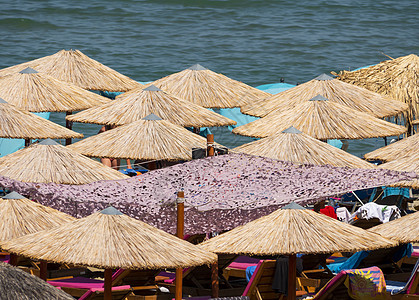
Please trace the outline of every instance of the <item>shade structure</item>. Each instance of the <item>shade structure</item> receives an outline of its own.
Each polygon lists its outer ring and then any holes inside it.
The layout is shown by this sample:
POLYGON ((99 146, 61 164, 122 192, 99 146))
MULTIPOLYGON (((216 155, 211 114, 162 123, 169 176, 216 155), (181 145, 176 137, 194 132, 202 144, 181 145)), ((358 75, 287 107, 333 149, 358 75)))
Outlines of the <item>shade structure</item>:
POLYGON ((68 129, 27 111, 21 110, 13 105, 9 104, 4 100, 0 98, 0 138, 7 138, 30 139, 40 139, 51 138, 55 139, 78 138, 82 138, 83 134, 78 133, 68 129))
POLYGON ((67 120, 75 122, 100 124, 107 125, 123 125, 137 121, 152 113, 156 114, 162 118, 174 124, 190 127, 206 127, 235 125, 237 122, 202 107, 191 102, 183 100, 175 96, 169 94, 152 85, 144 89, 136 89, 135 92, 118 96, 116 101, 80 112, 72 116, 68 116, 67 120))
POLYGON ((368 160, 380 160, 384 162, 391 161, 395 160, 404 156, 414 155, 419 147, 419 133, 416 134, 393 143, 381 148, 375 150, 364 155, 364 158, 368 160))
POLYGON ((344 151, 319 140, 313 138, 292 127, 290 127, 281 133, 234 148, 233 151, 245 153, 253 155, 257 155, 280 160, 306 164, 322 165, 326 164, 339 167, 362 168, 376 168, 374 165, 344 151))
MULTIPOLYGON (((399 171, 414 172, 419 173, 419 152, 417 151, 411 154, 402 156, 402 157, 383 164, 379 165, 380 168, 399 171)), ((419 181, 416 177, 416 179, 405 181, 398 182, 394 184, 394 186, 403 187, 407 187, 417 189, 419 188, 419 181)))
POLYGON ((205 251, 190 243, 123 214, 114 208, 110 207, 102 211, 93 214, 85 218, 73 221, 62 226, 40 232, 6 242, 0 244, 1 248, 16 254, 47 261, 59 263, 66 263, 77 265, 92 266, 107 269, 121 268, 126 269, 154 269, 191 267, 215 262, 218 258, 215 254, 205 251))
POLYGON ((62 50, 54 54, 4 69, 0 70, 0 76, 18 72, 24 68, 30 67, 64 82, 71 83, 84 89, 91 90, 118 92, 123 92, 143 85, 130 78, 104 65, 82 53, 80 50, 62 50))
POLYGON ((192 159, 192 148, 206 148, 206 139, 189 131, 181 126, 173 124, 152 114, 140 120, 90 137, 73 144, 69 148, 90 157, 102 157, 128 159, 151 160, 165 160, 169 161, 186 160, 192 159))
POLYGON ((12 192, 4 196, 0 199, 0 241, 6 241, 26 235, 51 228, 75 220, 75 218, 52 208, 42 205, 26 198, 16 192, 12 192))
POLYGON ((413 120, 412 123, 412 125, 419 125, 419 120, 413 120))
POLYGON ((414 212, 416 213, 409 214, 397 219, 373 227, 367 230, 370 232, 376 233, 384 237, 403 243, 419 242, 419 212, 414 212))
POLYGON ((30 68, 27 68, 17 73, 2 77, 0 77, 0 94, 7 102, 16 106, 21 109, 33 112, 68 112, 86 109, 95 106, 110 102, 110 100, 97 94, 85 90, 75 85, 58 80, 48 75, 41 73, 30 68))
POLYGON ((147 223, 171 233, 176 233, 176 209, 174 204, 176 191, 183 190, 185 195, 185 234, 212 232, 220 232, 231 229, 268 214, 292 201, 305 205, 319 200, 357 190, 386 185, 399 181, 414 179, 417 175, 381 169, 355 169, 326 166, 302 165, 244 154, 234 153, 195 160, 153 171, 125 180, 108 181, 76 186, 24 183, 0 176, 0 185, 26 194, 43 204, 56 208, 77 217, 86 216, 111 204, 128 215, 142 220, 147 223))
POLYGON ((387 60, 372 66, 351 72, 347 71, 341 71, 338 75, 338 79, 346 82, 351 83, 370 90, 379 93, 408 104, 411 118, 419 117, 419 57, 413 53, 412 54, 394 59, 387 60))
POLYGON ((85 184, 102 180, 112 180, 128 178, 129 177, 115 170, 89 158, 84 156, 79 153, 61 145, 50 139, 46 140, 0 158, 0 175, 26 182, 68 184, 85 184))
POLYGON ((260 138, 270 136, 286 129, 291 124, 299 130, 315 138, 323 140, 330 139, 359 139, 390 136, 397 136, 406 132, 406 128, 374 117, 369 114, 357 111, 353 109, 338 103, 330 101, 321 95, 315 97, 296 106, 292 109, 285 111, 274 111, 265 117, 242 126, 236 127, 232 132, 236 134, 260 138))
POLYGON ((291 109, 300 104, 320 94, 332 101, 347 106, 355 110, 368 113, 376 117, 380 118, 398 115, 408 109, 407 105, 391 98, 339 80, 325 74, 323 74, 305 83, 299 85, 280 93, 254 103, 242 106, 241 111, 246 114, 263 117, 273 111, 283 111, 291 109))
MULTIPOLYGON (((238 107, 246 103, 252 103, 260 99, 270 96, 271 94, 262 91, 221 74, 217 73, 205 68, 197 64, 180 72, 172 74, 163 78, 156 80, 152 84, 161 89, 180 98, 194 103, 207 108, 227 108, 238 107)), ((130 91, 130 93, 135 91, 130 91)))
POLYGON ((43 280, 8 264, 0 262, 0 299, 4 300, 9 299, 34 300, 42 299, 49 300, 75 300, 70 295, 55 287, 47 283, 43 280))
POLYGON ((287 255, 300 253, 305 254, 312 254, 331 253, 339 251, 352 252, 363 250, 370 250, 395 246, 397 242, 384 238, 377 234, 367 232, 363 229, 350 225, 294 204, 290 204, 284 208, 239 227, 203 242, 199 246, 203 249, 220 254, 264 255, 287 255))

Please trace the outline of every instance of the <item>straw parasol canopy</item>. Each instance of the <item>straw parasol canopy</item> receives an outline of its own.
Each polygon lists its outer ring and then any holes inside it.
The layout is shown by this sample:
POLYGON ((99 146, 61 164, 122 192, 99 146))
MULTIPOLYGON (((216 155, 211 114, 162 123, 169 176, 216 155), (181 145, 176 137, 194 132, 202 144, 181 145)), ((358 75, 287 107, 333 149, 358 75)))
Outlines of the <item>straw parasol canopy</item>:
POLYGON ((290 127, 278 134, 268 137, 234 148, 233 151, 262 156, 274 159, 304 164, 325 165, 326 164, 339 167, 362 168, 376 168, 374 165, 344 151, 319 140, 315 139, 293 127, 290 127))
POLYGON ((57 139, 78 138, 82 138, 83 134, 78 133, 54 123, 41 117, 24 110, 19 109, 13 105, 9 104, 4 100, 0 98, 0 138, 7 138, 30 139, 41 139, 50 138, 57 139))
POLYGON ((364 155, 365 160, 380 160, 384 162, 391 161, 398 159, 405 156, 410 156, 415 154, 419 148, 419 133, 411 136, 383 147, 375 150, 364 155))
POLYGON ((66 214, 52 208, 40 204, 26 198, 16 192, 12 192, 0 198, 0 241, 6 241, 26 235, 58 226, 74 220, 76 219, 71 216, 66 214))
POLYGON ((239 227, 203 242, 199 246, 203 249, 219 254, 267 255, 287 255, 300 253, 305 254, 315 254, 339 252, 353 252, 363 250, 394 247, 397 243, 373 233, 368 232, 363 229, 341 222, 329 217, 304 208, 295 203, 291 203, 279 210, 239 227))
POLYGON ((292 109, 285 111, 274 111, 265 117, 242 126, 236 127, 232 132, 236 134, 260 138, 269 136, 287 129, 290 123, 299 130, 315 138, 323 140, 330 139, 359 139, 390 136, 397 136, 406 132, 406 128, 374 117, 369 114, 357 111, 351 108, 335 102, 330 101, 324 97, 319 95, 296 106, 292 109))
POLYGON ((118 96, 116 101, 80 112, 72 116, 68 116, 67 120, 75 122, 101 124, 102 125, 123 125, 137 121, 152 113, 154 113, 174 124, 190 127, 205 127, 234 125, 238 123, 193 103, 169 94, 152 85, 144 89, 136 89, 135 92, 127 93, 118 96))
MULTIPOLYGON (((156 80, 152 84, 164 91, 183 99, 207 108, 229 108, 238 107, 246 103, 252 103, 258 100, 272 95, 238 81, 232 79, 224 75, 217 73, 205 68, 197 64, 180 72, 172 74, 163 78, 156 80)), ((134 90, 128 93, 137 93, 134 90)))
POLYGON ((90 58, 78 50, 61 50, 55 54, 4 69, 0 71, 0 76, 16 73, 26 67, 30 67, 64 82, 71 83, 83 89, 116 92, 124 92, 143 85, 126 76, 90 58))
POLYGON ((416 213, 409 214, 402 217, 380 225, 372 227, 367 231, 379 234, 384 237, 403 243, 419 242, 419 212, 414 212, 416 213))
POLYGON ((398 101, 390 99, 391 98, 348 83, 346 83, 325 74, 323 74, 303 84, 299 85, 280 93, 254 103, 242 106, 241 112, 247 114, 260 117, 263 117, 273 111, 283 111, 292 109, 298 105, 320 94, 332 101, 347 106, 355 110, 368 113, 376 117, 380 118, 398 115, 408 109, 407 105, 398 101))
MULTIPOLYGON (((379 165, 380 168, 398 171, 407 172, 414 172, 419 174, 419 152, 417 151, 412 153, 404 156, 398 159, 379 165)), ((419 188, 419 180, 417 177, 416 179, 405 181, 401 181, 394 184, 391 186, 406 187, 417 189, 419 188)))
POLYGON ((2 77, 0 77, 0 95, 11 104, 15 105, 21 109, 33 112, 68 112, 86 109, 95 106, 104 104, 110 102, 110 100, 97 94, 85 90, 72 84, 60 81, 48 75, 36 71, 30 68, 27 68, 17 73, 2 77))
POLYGON ((192 159, 192 148, 207 148, 206 139, 189 131, 181 126, 173 124, 153 114, 143 118, 143 119, 87 138, 75 143, 68 147, 87 156, 94 157, 102 157, 128 159, 153 160, 165 160, 172 161, 192 159))
POLYGON ((419 125, 419 119, 415 120, 413 120, 412 123, 412 125, 419 125))
POLYGON ((8 264, 0 262, 0 299, 3 300, 15 299, 24 300, 37 300, 41 299, 46 300, 75 300, 70 295, 55 287, 47 283, 43 280, 8 264))
POLYGON ((112 207, 101 211, 84 218, 73 221, 62 226, 29 235, 0 244, 1 248, 13 253, 36 259, 58 263, 67 263, 75 265, 92 266, 107 269, 121 268, 126 269, 146 269, 179 268, 189 267, 212 263, 217 260, 217 256, 179 238, 123 214, 112 207))
POLYGON ((351 83, 392 98, 408 104, 410 112, 410 118, 419 117, 419 57, 414 54, 412 54, 394 59, 387 60, 375 65, 355 71, 341 71, 338 75, 338 79, 346 82, 351 83))
POLYGON ((129 177, 111 168, 89 158, 84 156, 79 153, 57 143, 50 139, 48 139, 39 143, 10 154, 0 158, 0 175, 24 182, 46 183, 69 184, 76 185, 89 183, 102 180, 108 180, 125 179, 129 177))

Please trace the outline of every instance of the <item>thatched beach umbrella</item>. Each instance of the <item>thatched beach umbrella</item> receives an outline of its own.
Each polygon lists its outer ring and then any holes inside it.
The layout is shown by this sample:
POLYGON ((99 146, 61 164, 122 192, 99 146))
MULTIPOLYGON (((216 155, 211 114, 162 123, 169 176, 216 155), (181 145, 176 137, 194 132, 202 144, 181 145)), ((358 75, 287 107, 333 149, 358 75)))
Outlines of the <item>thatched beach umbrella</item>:
POLYGON ((67 120, 75 122, 101 124, 102 125, 123 125, 137 121, 153 113, 174 124, 187 127, 205 127, 234 125, 238 123, 193 103, 169 94, 152 85, 143 89, 136 89, 135 92, 127 93, 118 96, 116 101, 80 112, 72 116, 67 117, 67 120))
POLYGON ((315 139, 308 135, 292 127, 291 127, 278 134, 268 137, 234 148, 233 151, 262 156, 280 160, 306 164, 325 165, 327 164, 339 167, 362 168, 376 168, 374 165, 344 151, 319 140, 315 139))
POLYGON ((61 126, 27 111, 21 110, 0 98, 0 138, 7 138, 30 139, 44 139, 48 138, 57 139, 78 138, 82 138, 83 135, 61 126))
POLYGON ((127 176, 115 170, 89 158, 84 156, 79 153, 61 145, 50 139, 46 140, 0 158, 0 175, 24 182, 46 183, 69 184, 76 185, 89 183, 102 180, 112 180, 129 178, 127 176))
POLYGON ((419 57, 413 53, 412 54, 394 59, 387 60, 375 65, 354 71, 341 71, 338 75, 338 79, 350 83, 354 84, 389 97, 396 100, 409 104, 409 121, 419 117, 419 57))
POLYGON ((232 132, 237 134, 254 137, 266 137, 285 130, 291 124, 299 130, 313 137, 321 140, 334 139, 360 139, 378 137, 397 136, 406 132, 406 128, 374 117, 369 114, 357 111, 344 105, 330 101, 324 97, 319 95, 298 105, 292 109, 285 111, 274 111, 265 117, 242 126, 236 127, 232 132))
POLYGON ((27 300, 37 300, 41 299, 46 300, 75 300, 70 295, 47 283, 43 280, 8 264, 0 262, 0 300, 8 300, 12 299, 27 300))
MULTIPOLYGON (((229 108, 238 107, 246 103, 252 103, 261 99, 272 95, 247 85, 242 82, 234 80, 224 75, 217 73, 205 68, 197 64, 180 72, 172 74, 163 78, 157 80, 151 83, 164 91, 183 99, 207 108, 229 108)), ((128 93, 133 93, 136 91, 129 91, 128 93)))
POLYGON ((16 106, 21 109, 33 112, 71 112, 85 109, 110 102, 110 100, 97 94, 85 90, 75 85, 58 80, 50 76, 30 68, 27 68, 17 73, 12 74, 4 77, 0 77, 0 94, 7 102, 16 106))
POLYGON ((381 148, 375 150, 364 155, 365 160, 380 160, 384 162, 393 161, 405 156, 410 156, 415 154, 419 148, 419 133, 403 139, 381 148))
POLYGON ((165 160, 169 161, 186 160, 192 159, 192 149, 197 147, 206 148, 206 139, 189 131, 181 126, 173 124, 153 114, 152 114, 140 120, 84 139, 68 147, 87 156, 94 157, 100 157, 128 159, 151 160, 165 160))
POLYGON ((1 70, 0 71, 0 76, 2 76, 17 72, 27 67, 30 67, 64 82, 71 83, 84 89, 91 90, 118 92, 124 92, 143 85, 122 74, 90 58, 78 50, 61 50, 55 54, 1 70))
POLYGON ((262 255, 286 255, 290 256, 288 299, 295 299, 295 276, 295 258, 297 253, 308 254, 321 254, 337 252, 354 252, 362 250, 371 250, 381 248, 387 248, 395 246, 396 242, 356 227, 304 208, 297 204, 292 203, 275 212, 203 242, 198 247, 219 254, 262 255))
POLYGON ((347 106, 355 110, 368 113, 376 117, 380 118, 398 115, 408 109, 407 105, 398 101, 390 99, 390 98, 357 86, 343 82, 325 74, 323 74, 303 84, 298 85, 292 88, 280 93, 252 104, 247 104, 240 109, 243 113, 259 117, 263 117, 273 111, 283 111, 292 109, 298 105, 320 94, 332 101, 347 106))
POLYGON ((419 242, 419 212, 414 212, 416 213, 409 214, 397 219, 372 227, 367 231, 379 234, 384 237, 397 241, 401 243, 406 243, 419 242))
MULTIPOLYGON (((379 165, 380 168, 398 171, 407 172, 414 172, 419 174, 419 152, 416 151, 408 155, 405 155, 400 158, 391 161, 383 164, 379 165)), ((417 189, 419 188, 419 179, 416 179, 411 180, 398 182, 391 186, 406 187, 417 189)))
POLYGON ((74 265, 91 266, 105 269, 105 295, 110 292, 110 279, 111 270, 116 268, 131 269, 154 269, 191 267, 215 262, 218 257, 214 254, 203 250, 192 244, 140 221, 124 215, 112 206, 102 211, 59 227, 33 234, 0 244, 1 248, 13 253, 50 262, 67 263, 74 265))

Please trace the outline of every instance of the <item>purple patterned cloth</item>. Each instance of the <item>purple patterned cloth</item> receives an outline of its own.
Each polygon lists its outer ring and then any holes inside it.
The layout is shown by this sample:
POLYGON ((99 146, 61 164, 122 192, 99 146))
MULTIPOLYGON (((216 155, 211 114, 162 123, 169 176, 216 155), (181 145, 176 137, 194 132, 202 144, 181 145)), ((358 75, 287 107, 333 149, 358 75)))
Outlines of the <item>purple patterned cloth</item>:
POLYGON ((0 176, 0 186, 16 191, 41 203, 77 217, 84 217, 111 205, 128 215, 171 233, 175 233, 176 223, 176 193, 182 189, 185 193, 185 234, 216 232, 231 229, 267 214, 293 201, 303 205, 316 202, 329 196, 334 196, 356 190, 386 185, 403 180, 408 180, 416 177, 416 173, 404 173, 383 169, 355 169, 326 166, 300 165, 244 154, 229 154, 196 160, 157 170, 124 180, 102 181, 84 185, 70 185, 23 183, 0 176))

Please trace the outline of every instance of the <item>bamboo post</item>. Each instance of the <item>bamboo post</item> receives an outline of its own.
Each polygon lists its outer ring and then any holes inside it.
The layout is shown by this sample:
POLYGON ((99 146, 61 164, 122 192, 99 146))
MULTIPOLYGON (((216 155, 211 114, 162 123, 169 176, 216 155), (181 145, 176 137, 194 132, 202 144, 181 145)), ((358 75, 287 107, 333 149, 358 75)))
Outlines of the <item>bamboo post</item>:
POLYGON ((105 269, 104 274, 104 300, 111 300, 112 298, 112 269, 105 269))
POLYGON ((47 281, 48 272, 47 263, 46 261, 41 260, 40 263, 40 278, 45 281, 47 281))
MULTIPOLYGON (((177 227, 176 236, 181 239, 183 239, 184 235, 184 192, 180 190, 177 194, 177 227)), ((181 268, 177 268, 176 270, 175 287, 175 299, 177 300, 181 300, 182 298, 182 287, 183 273, 183 269, 181 268)))
MULTIPOLYGON (((66 121, 66 128, 70 129, 71 131, 72 129, 72 122, 67 120, 66 121)), ((68 140, 67 138, 65 142, 66 146, 71 144, 72 143, 72 139, 70 137, 68 140)), ((72 114, 72 112, 66 112, 66 116, 68 116, 72 114)))
POLYGON ((208 134, 207 137, 207 156, 214 156, 214 135, 212 134, 208 134))
POLYGON ((287 300, 295 300, 296 298, 296 254, 293 254, 289 255, 288 277, 288 291, 287 300))

